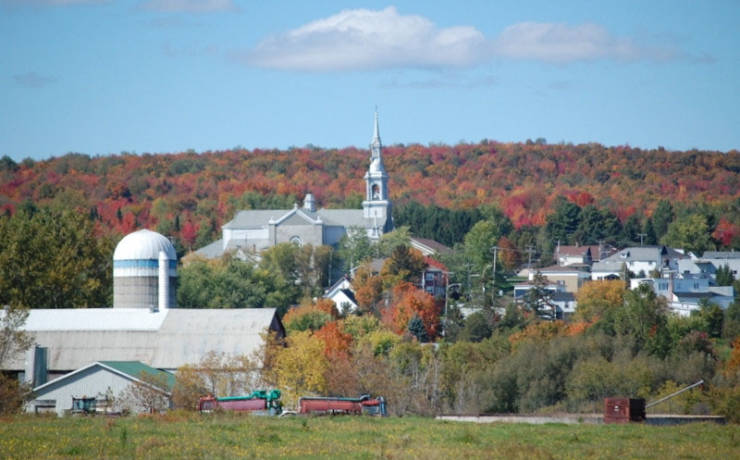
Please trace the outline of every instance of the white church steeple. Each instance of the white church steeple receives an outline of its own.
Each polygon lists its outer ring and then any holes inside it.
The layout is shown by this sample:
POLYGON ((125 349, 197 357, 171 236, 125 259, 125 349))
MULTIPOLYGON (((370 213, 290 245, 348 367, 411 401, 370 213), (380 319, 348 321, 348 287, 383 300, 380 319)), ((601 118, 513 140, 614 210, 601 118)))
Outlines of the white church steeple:
POLYGON ((373 137, 370 144, 370 163, 369 168, 364 177, 366 184, 366 198, 363 202, 364 217, 378 223, 373 225, 373 230, 369 236, 377 238, 384 232, 392 230, 391 211, 391 204, 388 197, 388 176, 385 170, 382 157, 382 145, 379 132, 379 126, 378 113, 376 108, 374 122, 374 130, 373 137))

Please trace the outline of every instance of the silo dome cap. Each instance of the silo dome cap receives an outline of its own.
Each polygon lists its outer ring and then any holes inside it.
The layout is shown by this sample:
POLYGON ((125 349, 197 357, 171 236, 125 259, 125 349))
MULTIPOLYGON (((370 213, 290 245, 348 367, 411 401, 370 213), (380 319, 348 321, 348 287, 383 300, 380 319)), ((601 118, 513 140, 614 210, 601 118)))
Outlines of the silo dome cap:
POLYGON ((126 236, 117 244, 113 257, 114 260, 135 260, 158 259, 160 251, 164 251, 169 260, 177 260, 177 255, 175 249, 171 242, 164 236, 159 233, 146 229, 141 229, 126 236))

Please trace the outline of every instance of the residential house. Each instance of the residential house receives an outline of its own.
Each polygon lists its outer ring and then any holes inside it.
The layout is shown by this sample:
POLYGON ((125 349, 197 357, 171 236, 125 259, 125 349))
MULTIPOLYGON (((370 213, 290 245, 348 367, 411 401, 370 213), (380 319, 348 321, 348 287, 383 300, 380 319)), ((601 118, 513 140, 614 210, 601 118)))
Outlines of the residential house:
POLYGON ((689 316, 691 312, 700 310, 702 300, 717 305, 725 310, 734 300, 734 290, 732 286, 712 286, 707 278, 690 278, 686 279, 672 278, 640 278, 630 280, 630 288, 633 289, 640 285, 646 284, 652 287, 656 294, 666 299, 669 307, 673 312, 682 316, 689 316))
POLYGON ((734 279, 740 279, 740 252, 732 251, 707 251, 700 257, 692 257, 678 260, 678 272, 680 276, 687 278, 691 277, 700 278, 707 278, 713 281, 716 279, 716 273, 719 268, 725 266, 729 267, 734 279))
POLYGON ((666 246, 649 246, 644 247, 627 247, 599 262, 593 264, 591 268, 591 280, 616 279, 621 277, 625 267, 630 272, 636 276, 641 277, 647 276, 656 271, 660 273, 677 272, 678 268, 678 260, 690 258, 686 255, 666 246))

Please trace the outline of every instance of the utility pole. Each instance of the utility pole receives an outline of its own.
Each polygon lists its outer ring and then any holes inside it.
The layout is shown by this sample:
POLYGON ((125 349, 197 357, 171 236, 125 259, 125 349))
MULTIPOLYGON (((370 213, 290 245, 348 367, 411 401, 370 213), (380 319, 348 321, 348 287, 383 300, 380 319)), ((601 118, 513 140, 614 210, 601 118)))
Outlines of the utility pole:
POLYGON ((527 267, 530 271, 531 269, 531 264, 532 256, 535 251, 534 250, 534 246, 532 245, 528 245, 526 251, 524 251, 528 253, 528 263, 527 267))
POLYGON ((493 256, 492 277, 493 275, 492 282, 492 307, 495 305, 496 287, 495 288, 496 274, 497 253, 500 248, 498 246, 494 246, 491 248, 493 251, 493 256))
POLYGON ((643 244, 643 240, 646 235, 647 237, 647 234, 645 233, 639 233, 638 235, 640 238, 640 245, 642 248, 643 244))

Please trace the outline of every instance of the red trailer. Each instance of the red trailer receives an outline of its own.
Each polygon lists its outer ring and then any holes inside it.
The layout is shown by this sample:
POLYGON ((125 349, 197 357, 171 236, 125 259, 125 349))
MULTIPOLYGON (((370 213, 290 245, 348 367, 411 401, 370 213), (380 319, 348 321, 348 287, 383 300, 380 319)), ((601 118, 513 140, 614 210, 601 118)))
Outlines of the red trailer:
POLYGON ((346 414, 359 415, 361 414, 387 416, 384 397, 372 398, 368 395, 364 395, 358 398, 334 397, 302 397, 299 401, 299 414, 346 414))

